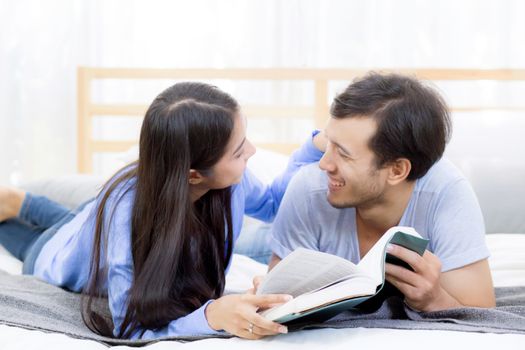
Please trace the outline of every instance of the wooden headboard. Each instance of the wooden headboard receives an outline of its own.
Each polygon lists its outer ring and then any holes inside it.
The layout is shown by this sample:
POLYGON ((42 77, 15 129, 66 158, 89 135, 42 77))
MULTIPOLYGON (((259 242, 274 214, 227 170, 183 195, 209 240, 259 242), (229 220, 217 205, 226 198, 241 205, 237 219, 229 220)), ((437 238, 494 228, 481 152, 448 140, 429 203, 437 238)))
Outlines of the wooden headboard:
MULTIPOLYGON (((83 173, 93 173, 93 156, 98 153, 126 151, 139 140, 97 140, 93 138, 93 119, 97 116, 143 116, 147 108, 145 104, 110 104, 93 102, 92 93, 94 81, 107 79, 128 81, 139 80, 171 79, 198 80, 204 81, 218 79, 237 81, 308 81, 312 83, 314 100, 310 106, 281 105, 277 106, 248 105, 241 102, 244 113, 250 118, 275 118, 285 116, 304 118, 311 118, 315 127, 322 128, 327 118, 330 100, 334 96, 329 96, 329 83, 336 81, 344 81, 349 82, 356 77, 366 74, 371 69, 152 69, 130 68, 102 68, 78 67, 78 172, 83 173)), ((506 69, 488 70, 458 69, 372 69, 381 72, 393 72, 415 76, 420 79, 436 81, 469 81, 478 80, 501 81, 525 81, 525 70, 510 70, 506 69)), ((257 146, 288 154, 294 149, 298 147, 297 143, 290 142, 270 143, 258 142, 257 146)), ((479 105, 457 108, 452 107, 454 111, 501 110, 516 109, 516 107, 502 106, 485 106, 481 100, 479 105)))

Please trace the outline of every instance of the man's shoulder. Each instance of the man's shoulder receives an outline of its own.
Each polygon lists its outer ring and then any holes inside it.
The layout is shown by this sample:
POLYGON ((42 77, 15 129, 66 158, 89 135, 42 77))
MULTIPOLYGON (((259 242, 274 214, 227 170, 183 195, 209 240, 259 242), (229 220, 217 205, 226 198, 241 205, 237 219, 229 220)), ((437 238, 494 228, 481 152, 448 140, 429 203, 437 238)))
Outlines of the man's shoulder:
POLYGON ((426 192, 440 192, 461 181, 466 181, 466 179, 459 169, 449 160, 446 158, 442 158, 434 164, 424 176, 417 180, 417 189, 426 192))
POLYGON ((317 162, 302 167, 294 177, 291 182, 289 186, 293 188, 300 188, 303 193, 315 193, 320 192, 325 194, 327 190, 327 180, 326 173, 319 168, 318 162, 317 162))

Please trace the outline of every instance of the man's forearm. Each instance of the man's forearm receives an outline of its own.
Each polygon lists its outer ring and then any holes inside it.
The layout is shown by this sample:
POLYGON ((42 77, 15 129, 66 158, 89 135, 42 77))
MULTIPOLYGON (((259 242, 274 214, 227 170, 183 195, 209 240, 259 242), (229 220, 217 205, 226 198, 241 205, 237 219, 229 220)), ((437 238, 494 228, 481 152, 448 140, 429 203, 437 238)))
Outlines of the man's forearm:
POLYGON ((440 293, 428 306, 425 310, 420 310, 427 312, 443 310, 464 307, 464 305, 458 300, 449 293, 442 287, 440 289, 440 293))
POLYGON ((268 271, 269 271, 278 264, 281 260, 280 256, 279 258, 275 253, 272 253, 272 255, 270 261, 268 265, 268 271))

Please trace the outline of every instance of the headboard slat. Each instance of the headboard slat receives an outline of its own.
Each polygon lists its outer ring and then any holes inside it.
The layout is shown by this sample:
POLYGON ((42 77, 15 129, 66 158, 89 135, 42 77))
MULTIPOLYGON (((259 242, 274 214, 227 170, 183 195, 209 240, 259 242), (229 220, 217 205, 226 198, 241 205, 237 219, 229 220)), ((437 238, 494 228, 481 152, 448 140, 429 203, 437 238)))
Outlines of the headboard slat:
MULTIPOLYGON (((331 82, 349 81, 370 71, 393 72, 415 76, 421 79, 440 81, 525 81, 525 70, 513 69, 381 69, 303 69, 299 68, 223 69, 179 69, 105 68, 79 67, 77 75, 78 102, 78 171, 82 173, 93 173, 93 155, 97 153, 124 151, 138 140, 117 141, 107 140, 102 141, 93 139, 93 118, 103 116, 143 116, 148 106, 140 104, 102 104, 92 102, 92 82, 100 80, 134 80, 141 79, 156 80, 160 79, 195 80, 214 80, 221 79, 233 81, 305 81, 313 83, 313 100, 311 106, 277 105, 271 106, 243 105, 243 112, 251 118, 263 117, 270 119, 289 117, 290 118, 309 118, 315 127, 322 128, 329 114, 329 87, 331 82)), ((467 106, 454 106, 451 110, 459 112, 486 111, 518 111, 525 110, 525 106, 483 106, 483 101, 479 101, 479 105, 467 106)), ((277 143, 259 142, 257 146, 288 154, 299 145, 295 143, 277 143)))

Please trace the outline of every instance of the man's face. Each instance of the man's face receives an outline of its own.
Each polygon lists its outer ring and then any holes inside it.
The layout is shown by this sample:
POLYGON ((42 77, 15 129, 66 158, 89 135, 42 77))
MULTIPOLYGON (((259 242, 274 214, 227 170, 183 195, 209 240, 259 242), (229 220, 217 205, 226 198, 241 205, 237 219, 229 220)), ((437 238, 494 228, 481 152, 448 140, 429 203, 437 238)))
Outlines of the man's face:
POLYGON ((353 117, 340 119, 330 118, 325 130, 328 141, 327 149, 319 164, 320 168, 328 174, 328 188, 327 199, 330 204, 336 208, 357 207, 369 208, 382 201, 388 172, 387 168, 377 169, 374 162, 375 156, 368 146, 368 142, 375 133, 377 128, 376 122, 372 118, 366 117, 353 117))

